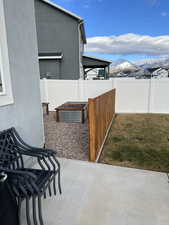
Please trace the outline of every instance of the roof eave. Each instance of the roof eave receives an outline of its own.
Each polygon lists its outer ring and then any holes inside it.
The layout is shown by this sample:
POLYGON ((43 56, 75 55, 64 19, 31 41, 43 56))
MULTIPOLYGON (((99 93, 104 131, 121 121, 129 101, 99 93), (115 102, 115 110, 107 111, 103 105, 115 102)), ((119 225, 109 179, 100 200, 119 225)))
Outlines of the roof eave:
POLYGON ((83 55, 83 57, 90 58, 94 60, 96 60, 104 62, 111 64, 113 62, 111 61, 110 61, 103 59, 91 56, 83 55))
POLYGON ((54 3, 48 0, 40 0, 43 2, 61 11, 74 18, 80 21, 84 20, 83 19, 77 15, 69 11, 54 3))

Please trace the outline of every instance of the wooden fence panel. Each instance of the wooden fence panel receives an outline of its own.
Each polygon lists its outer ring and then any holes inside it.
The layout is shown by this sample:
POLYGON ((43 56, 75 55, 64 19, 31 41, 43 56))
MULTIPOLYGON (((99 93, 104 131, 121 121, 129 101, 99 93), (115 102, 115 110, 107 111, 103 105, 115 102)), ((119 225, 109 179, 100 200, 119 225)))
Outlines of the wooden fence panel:
POLYGON ((96 161, 101 151, 108 131, 113 118, 115 114, 115 89, 112 90, 107 92, 95 98, 91 98, 88 100, 88 104, 89 132, 89 160, 92 161, 96 161))

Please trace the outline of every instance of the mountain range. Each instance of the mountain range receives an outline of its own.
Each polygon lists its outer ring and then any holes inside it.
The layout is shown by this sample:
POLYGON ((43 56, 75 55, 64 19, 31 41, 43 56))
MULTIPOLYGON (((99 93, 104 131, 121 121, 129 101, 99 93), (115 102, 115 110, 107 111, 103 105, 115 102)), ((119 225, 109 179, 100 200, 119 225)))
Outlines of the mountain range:
POLYGON ((169 58, 164 58, 165 57, 161 58, 154 58, 144 59, 137 61, 134 62, 135 65, 147 68, 150 67, 150 68, 158 66, 164 67, 168 66, 166 67, 169 67, 169 58))
POLYGON ((169 58, 154 58, 152 59, 146 59, 133 62, 131 62, 127 60, 121 59, 113 62, 110 69, 110 73, 113 74, 120 74, 121 77, 123 72, 123 74, 134 73, 132 72, 143 74, 143 73, 147 73, 148 70, 152 68, 164 68, 169 69, 169 58))

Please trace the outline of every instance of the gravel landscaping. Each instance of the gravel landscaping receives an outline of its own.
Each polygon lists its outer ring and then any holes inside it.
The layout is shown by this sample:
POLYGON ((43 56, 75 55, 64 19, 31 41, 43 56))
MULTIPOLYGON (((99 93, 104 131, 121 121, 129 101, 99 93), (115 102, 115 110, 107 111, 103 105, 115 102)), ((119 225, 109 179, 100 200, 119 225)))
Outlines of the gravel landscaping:
POLYGON ((44 114, 45 139, 46 144, 46 148, 56 149, 58 154, 59 155, 56 156, 70 159, 74 159, 87 161, 88 159, 88 131, 87 120, 84 124, 78 123, 70 123, 56 122, 55 117, 55 112, 50 112, 50 114, 48 115, 44 114))

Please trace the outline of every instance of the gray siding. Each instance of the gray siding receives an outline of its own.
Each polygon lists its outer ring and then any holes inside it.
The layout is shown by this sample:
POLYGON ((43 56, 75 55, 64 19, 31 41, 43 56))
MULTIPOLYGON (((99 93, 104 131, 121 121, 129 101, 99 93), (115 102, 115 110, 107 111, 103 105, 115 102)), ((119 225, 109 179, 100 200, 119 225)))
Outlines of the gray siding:
POLYGON ((40 89, 38 61, 37 54, 38 54, 37 47, 36 28, 35 24, 34 9, 34 0, 17 0, 13 1, 9 0, 4 0, 5 17, 7 30, 7 39, 9 55, 11 77, 12 81, 12 87, 14 100, 14 104, 6 106, 0 107, 0 130, 6 129, 12 126, 16 127, 16 128, 21 135, 23 139, 27 142, 32 145, 39 146, 43 146, 43 130, 42 113, 42 109, 40 101, 40 89))
POLYGON ((52 60, 40 60, 39 62, 39 66, 40 70, 41 78, 57 79, 64 79, 62 78, 61 77, 61 63, 60 61, 52 60))
POLYGON ((75 79, 79 79, 80 74, 79 55, 79 40, 78 21, 72 17, 53 7, 48 5, 40 0, 35 0, 35 8, 36 22, 38 42, 38 49, 40 53, 47 52, 63 52, 63 58, 60 64, 60 69, 59 67, 59 63, 56 62, 56 60, 40 60, 40 73, 42 78, 47 72, 51 74, 52 78, 61 79, 69 79, 67 80, 75 79))

